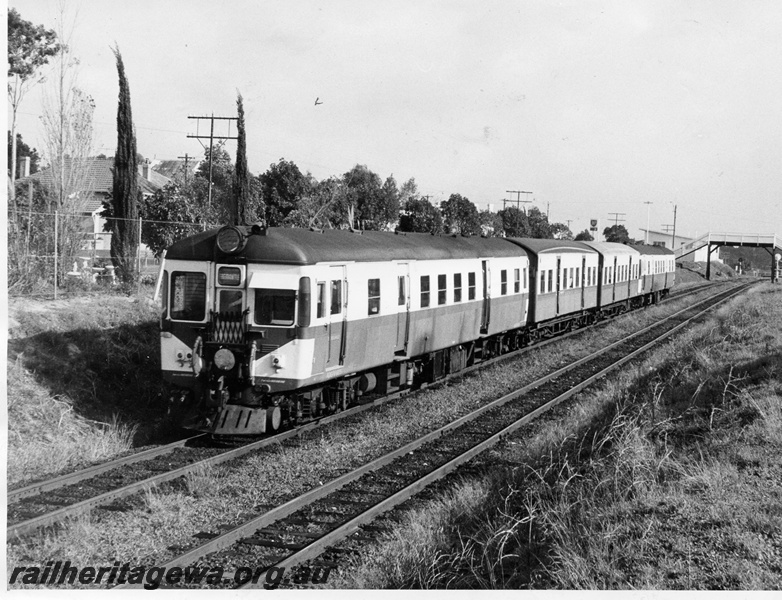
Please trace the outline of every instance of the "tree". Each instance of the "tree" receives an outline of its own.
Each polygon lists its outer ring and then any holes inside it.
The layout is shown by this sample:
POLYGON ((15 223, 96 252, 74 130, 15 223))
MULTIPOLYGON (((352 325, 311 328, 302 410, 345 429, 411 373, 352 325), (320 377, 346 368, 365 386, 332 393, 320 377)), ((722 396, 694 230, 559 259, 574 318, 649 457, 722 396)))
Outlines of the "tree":
POLYGON ((529 230, 529 237, 541 239, 553 239, 553 230, 545 213, 542 213, 538 207, 533 206, 527 211, 527 215, 529 230))
POLYGON ((344 211, 347 223, 352 227, 371 230, 384 230, 397 221, 399 209, 399 199, 395 181, 391 175, 382 185, 380 177, 366 166, 357 164, 348 172, 344 174, 343 179, 345 183, 345 194, 338 202, 337 210, 344 211))
POLYGON ((11 132, 11 189, 13 194, 14 184, 16 179, 17 157, 16 117, 19 106, 26 93, 34 82, 34 76, 37 70, 48 62, 49 58, 55 55, 60 51, 61 47, 57 42, 57 33, 52 30, 47 30, 41 25, 35 26, 30 22, 23 19, 15 9, 8 9, 8 38, 7 42, 8 56, 8 98, 12 109, 11 132))
POLYGON ((281 158, 278 162, 270 165, 269 169, 258 177, 263 201, 265 220, 268 226, 282 226, 288 217, 312 191, 312 182, 302 174, 297 165, 293 162, 281 158))
POLYGON ((208 213, 206 206, 196 200, 192 187, 175 182, 157 191, 153 196, 143 199, 139 207, 139 215, 143 220, 141 239, 151 249, 157 258, 161 256, 164 250, 176 242, 183 238, 203 230, 208 222, 208 213))
POLYGON ((474 204, 464 197, 459 194, 451 194, 448 200, 442 203, 441 208, 444 221, 444 227, 446 232, 467 235, 480 235, 481 231, 480 225, 480 221, 477 209, 474 204))
POLYGON ((516 207, 508 207, 501 210, 497 213, 501 222, 503 235, 509 237, 530 237, 530 229, 527 215, 521 210, 516 207))
POLYGON ((504 237, 505 235, 502 218, 500 214, 487 209, 479 212, 479 218, 481 229, 481 234, 488 237, 504 237))
POLYGON ((234 191, 229 211, 230 218, 229 222, 237 225, 246 224, 250 221, 251 203, 250 176, 247 163, 246 151, 245 122, 242 95, 237 93, 237 109, 238 119, 237 126, 238 132, 237 155, 234 173, 234 191))
POLYGON ((443 232, 443 224, 442 217, 438 208, 432 205, 428 200, 422 198, 412 197, 405 202, 403 211, 400 217, 398 230, 404 232, 417 232, 438 234, 443 232))
POLYGON ((632 241, 626 229, 623 225, 615 224, 615 225, 605 228, 603 234, 607 242, 625 243, 629 243, 632 241))
POLYGON ((586 229, 581 232, 575 236, 575 241, 594 241, 594 238, 589 231, 589 230, 586 229))
POLYGON ((121 280, 127 284, 132 284, 137 277, 136 262, 135 258, 138 246, 138 212, 139 197, 137 151, 135 134, 133 124, 129 86, 125 73, 124 65, 118 46, 113 51, 116 59, 119 81, 119 94, 117 118, 117 130, 118 142, 114 160, 114 169, 112 203, 114 217, 110 249, 112 261, 121 280))
POLYGON ((571 231, 568 226, 562 223, 554 223, 550 225, 550 230, 553 238, 563 240, 573 240, 573 235, 571 231))
POLYGON ((39 169, 40 157, 37 149, 30 147, 23 139, 21 133, 16 133, 16 161, 13 160, 12 153, 12 149, 13 145, 10 131, 8 131, 8 160, 9 174, 13 169, 16 177, 20 175, 18 162, 23 158, 30 157, 30 174, 36 173, 39 169))

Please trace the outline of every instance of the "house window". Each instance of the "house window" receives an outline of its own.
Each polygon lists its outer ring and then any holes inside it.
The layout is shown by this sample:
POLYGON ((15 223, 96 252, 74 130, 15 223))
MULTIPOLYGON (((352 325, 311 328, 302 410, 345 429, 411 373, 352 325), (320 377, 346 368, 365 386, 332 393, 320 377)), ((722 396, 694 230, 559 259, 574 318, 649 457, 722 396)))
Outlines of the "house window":
POLYGON ((462 294, 462 274, 457 272, 454 276, 454 302, 461 302, 462 294))
POLYGON ((429 276, 421 276, 421 307, 424 308, 429 306, 430 298, 430 285, 429 276))
POLYGON ((474 300, 476 293, 476 281, 475 272, 469 272, 468 275, 468 300, 474 300))
POLYGON ((368 279, 368 315, 374 315, 379 314, 380 302, 380 279, 368 279))
POLYGON ((445 274, 439 274, 438 277, 438 304, 442 305, 446 303, 447 277, 445 274))
POLYGON ((504 270, 501 270, 501 295, 506 295, 507 293, 507 270, 502 269, 504 270))

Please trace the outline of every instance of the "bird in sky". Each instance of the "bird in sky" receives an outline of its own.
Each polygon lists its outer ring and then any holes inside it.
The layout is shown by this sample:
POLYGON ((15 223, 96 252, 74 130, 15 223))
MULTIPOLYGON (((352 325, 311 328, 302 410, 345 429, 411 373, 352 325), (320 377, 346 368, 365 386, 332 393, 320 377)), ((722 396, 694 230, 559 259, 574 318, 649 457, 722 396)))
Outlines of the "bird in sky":
POLYGON ((319 97, 317 97, 315 101, 315 106, 323 104, 324 103, 319 101, 319 97))

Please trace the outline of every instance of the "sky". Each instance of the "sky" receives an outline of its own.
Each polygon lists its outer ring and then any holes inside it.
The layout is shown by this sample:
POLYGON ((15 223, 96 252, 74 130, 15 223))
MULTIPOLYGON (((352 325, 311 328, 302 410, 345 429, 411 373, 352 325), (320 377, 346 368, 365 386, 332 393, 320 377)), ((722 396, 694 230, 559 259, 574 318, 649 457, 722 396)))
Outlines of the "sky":
MULTIPOLYGON (((155 161, 204 154, 199 140, 186 136, 208 134, 208 123, 187 116, 236 116, 237 91, 244 97, 249 169, 257 175, 283 157, 320 180, 364 164, 384 179, 392 174, 399 185, 414 177, 420 193, 437 203, 458 192, 482 208, 501 209, 513 190, 533 192, 519 195, 577 233, 598 218, 600 229, 618 223, 626 226, 632 237, 643 238, 642 227, 660 231, 677 216, 677 234, 696 236, 706 232, 775 233, 782 236, 782 4, 777 0, 656 0, 476 1, 391 0, 383 1, 135 0, 131 2, 65 1, 66 23, 74 22, 71 47, 80 61, 78 86, 95 100, 95 154, 113 155, 116 148, 117 72, 111 46, 120 48, 129 82, 139 153, 155 161)), ((26 142, 42 151, 41 102, 46 82, 32 89, 20 107, 17 128, 26 142)), ((9 0, 24 19, 54 29, 60 21, 60 0, 9 0)), ((224 120, 214 133, 235 135, 224 120)), ((226 144, 235 161, 235 141, 226 144)))

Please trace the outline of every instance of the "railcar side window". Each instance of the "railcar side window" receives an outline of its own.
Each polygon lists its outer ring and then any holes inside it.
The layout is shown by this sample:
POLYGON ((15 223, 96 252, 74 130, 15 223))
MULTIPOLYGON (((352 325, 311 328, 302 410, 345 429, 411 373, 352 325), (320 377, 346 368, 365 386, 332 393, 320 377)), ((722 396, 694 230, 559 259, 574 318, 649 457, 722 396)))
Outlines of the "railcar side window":
POLYGON ((421 307, 424 308, 429 306, 430 292, 430 287, 429 276, 421 276, 421 307))
POLYGON ((469 272, 468 275, 468 300, 474 300, 476 293, 476 281, 475 272, 469 272))
POLYGON ((330 311, 332 315, 337 314, 341 314, 342 310, 342 280, 331 280, 331 306, 330 311))
POLYGON ((175 320, 196 321, 204 320, 206 312, 206 274, 193 272, 173 272, 171 279, 171 295, 170 310, 171 318, 175 320))
POLYGON ((576 267, 576 287, 581 287, 581 276, 580 278, 581 272, 581 267, 576 267))
POLYGON ((325 316, 326 294, 326 282, 317 282, 317 318, 321 318, 325 316))
POLYGON ((523 289, 527 290, 527 268, 524 268, 523 271, 523 289))
POLYGON ((398 305, 402 306, 406 304, 405 276, 398 276, 398 305))
POLYGON ((368 279, 368 314, 371 315, 379 314, 380 302, 380 279, 368 279))
POLYGON ((514 269, 514 293, 519 293, 521 284, 520 277, 521 279, 521 273, 520 269, 514 269))
POLYGON ((256 325, 293 325, 293 319, 296 313, 296 294, 295 290, 277 290, 260 288, 255 291, 255 321, 256 325))
POLYGON ((553 290, 553 270, 549 270, 548 273, 548 292, 552 292, 553 290))
POLYGON ((539 273, 541 274, 540 281, 540 294, 545 293, 546 289, 546 272, 547 271, 543 270, 539 273))
POLYGON ((161 319, 166 320, 168 313, 168 272, 164 270, 162 278, 161 303, 162 303, 161 319))
POLYGON ((454 276, 454 302, 461 302, 462 296, 462 274, 457 272, 454 276))
POLYGON ((442 305, 446 303, 447 280, 447 276, 444 274, 439 274, 438 277, 438 305, 442 305))
POLYGON ((502 271, 501 269, 501 295, 506 295, 507 293, 507 270, 503 269, 502 271))

